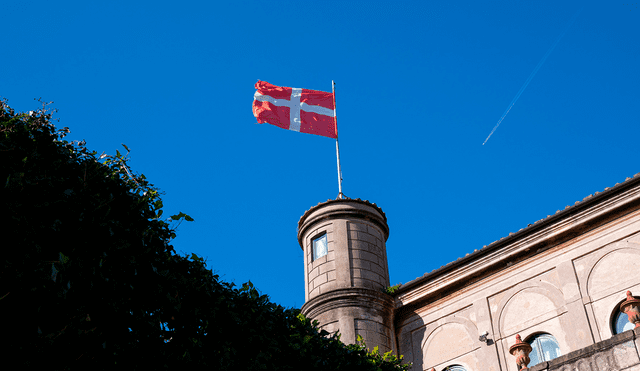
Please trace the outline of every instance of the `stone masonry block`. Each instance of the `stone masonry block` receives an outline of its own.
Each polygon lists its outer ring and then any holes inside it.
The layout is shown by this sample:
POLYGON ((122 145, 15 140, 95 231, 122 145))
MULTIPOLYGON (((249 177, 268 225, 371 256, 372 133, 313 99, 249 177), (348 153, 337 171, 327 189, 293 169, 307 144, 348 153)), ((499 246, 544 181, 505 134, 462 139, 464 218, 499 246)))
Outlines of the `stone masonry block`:
POLYGON ((381 288, 381 285, 373 282, 372 281, 360 278, 355 278, 354 276, 353 280, 354 286, 372 289, 377 289, 381 288))
POLYGON ((360 258, 374 263, 379 264, 379 260, 380 260, 378 256, 372 253, 366 251, 362 251, 360 255, 360 258))
POLYGON ((370 270, 380 275, 385 275, 385 274, 384 267, 383 269, 380 265, 373 263, 371 263, 370 266, 370 270))
POLYGON ((328 282, 336 280, 336 271, 335 270, 327 272, 327 278, 328 282))
POLYGON ((384 338, 379 333, 371 331, 367 331, 370 332, 370 340, 372 343, 373 344, 385 344, 386 342, 384 338))
POLYGON ((331 231, 327 231, 326 236, 327 234, 327 241, 330 242, 334 241, 334 233, 331 231))
POLYGON ((330 261, 319 266, 319 274, 325 273, 329 271, 335 270, 335 263, 334 261, 330 261))
MULTIPOLYGON (((578 371, 611 371, 622 370, 629 371, 631 366, 637 366, 640 362, 636 348, 633 340, 629 340, 622 343, 619 343, 610 348, 598 349, 595 345, 580 349, 550 361, 534 366, 531 370, 578 371)), ((599 344, 601 345, 606 344, 607 340, 599 344)))
POLYGON ((377 274, 369 270, 364 270, 364 268, 361 272, 362 278, 372 281, 377 282, 375 283, 380 283, 380 276, 377 274))
POLYGON ((351 231, 350 230, 349 235, 350 240, 357 240, 358 238, 358 232, 356 231, 351 231))
POLYGON ((365 224, 349 222, 349 230, 352 231, 358 231, 367 232, 368 230, 368 226, 365 224))
POLYGON ((369 244, 363 241, 352 241, 351 244, 351 249, 355 250, 372 252, 369 248, 369 244))
POLYGON ((354 250, 358 250, 365 251, 369 249, 363 241, 356 240, 352 240, 351 243, 351 249, 354 250))
POLYGON ((327 260, 328 255, 324 255, 326 256, 323 256, 314 261, 313 260, 314 267, 316 267, 326 262, 327 260))
POLYGON ((369 225, 367 230, 369 234, 370 234, 381 240, 382 238, 382 234, 374 227, 369 225))
POLYGON ((365 330, 373 332, 377 332, 378 330, 378 326, 379 324, 373 321, 369 320, 356 319, 355 322, 355 328, 361 330, 365 330))
POLYGON ((320 292, 320 294, 323 294, 330 291, 334 290, 336 287, 335 282, 337 281, 333 280, 335 281, 329 281, 326 283, 324 283, 319 286, 320 292))
POLYGON ((324 283, 326 283, 328 278, 326 273, 322 274, 321 274, 313 280, 313 284, 314 288, 324 283))
POLYGON ((622 344, 616 345, 612 350, 613 357, 619 367, 624 368, 639 363, 640 361, 635 345, 633 341, 629 341, 622 344))
POLYGON ((371 267, 372 263, 366 260, 358 259, 353 259, 353 267, 355 268, 359 268, 364 269, 371 270, 371 267))
POLYGON ((387 277, 385 276, 379 275, 380 279, 380 284, 384 287, 389 287, 390 285, 387 277))
POLYGON ((366 250, 376 255, 380 255, 381 254, 381 250, 376 246, 373 244, 366 242, 365 241, 366 250))
POLYGON ((362 255, 363 251, 358 249, 352 249, 350 252, 352 260, 353 259, 362 259, 362 255))
POLYGON ((390 334, 390 329, 383 324, 379 323, 376 323, 377 329, 378 327, 378 332, 382 334, 384 336, 388 338, 390 334))
POLYGON ((320 291, 319 287, 314 288, 312 291, 311 291, 309 295, 310 297, 314 297, 320 294, 320 291))
POLYGON ((311 281, 318 276, 319 272, 319 270, 320 269, 316 268, 312 270, 311 271, 309 274, 309 280, 311 281))
POLYGON ((335 261, 335 252, 330 250, 329 250, 327 256, 326 254, 327 258, 327 261, 335 261))
POLYGON ((358 232, 358 239, 364 241, 365 241, 373 245, 377 244, 376 243, 376 238, 372 235, 368 233, 364 232, 358 232))
POLYGON ((353 277, 357 278, 361 278, 361 270, 359 269, 353 269, 353 277))

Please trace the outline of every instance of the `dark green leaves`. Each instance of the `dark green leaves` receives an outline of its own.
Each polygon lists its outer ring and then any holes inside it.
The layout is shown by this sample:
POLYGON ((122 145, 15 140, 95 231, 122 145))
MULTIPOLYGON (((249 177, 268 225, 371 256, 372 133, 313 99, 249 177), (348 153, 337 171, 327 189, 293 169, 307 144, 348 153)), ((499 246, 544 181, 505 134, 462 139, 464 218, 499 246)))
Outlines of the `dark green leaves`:
POLYGON ((4 248, 0 265, 0 313, 5 320, 0 325, 0 349, 21 369, 108 370, 112 369, 143 370, 170 369, 206 370, 332 370, 399 371, 408 368, 390 354, 368 353, 362 344, 345 346, 337 335, 318 330, 318 322, 306 318, 296 309, 286 309, 272 302, 249 282, 238 288, 214 275, 203 259, 194 254, 189 257, 177 255, 170 243, 177 226, 170 222, 194 221, 182 211, 163 222, 161 193, 143 175, 135 173, 128 165, 130 149, 123 144, 126 154, 102 155, 86 150, 84 142, 64 142, 68 128, 57 130, 51 122, 51 113, 43 109, 33 114, 18 114, 0 100, 0 179, 5 183, 0 199, 4 248))
POLYGON ((172 221, 180 221, 184 219, 185 220, 189 222, 194 221, 194 219, 188 215, 182 212, 179 213, 170 217, 172 221))

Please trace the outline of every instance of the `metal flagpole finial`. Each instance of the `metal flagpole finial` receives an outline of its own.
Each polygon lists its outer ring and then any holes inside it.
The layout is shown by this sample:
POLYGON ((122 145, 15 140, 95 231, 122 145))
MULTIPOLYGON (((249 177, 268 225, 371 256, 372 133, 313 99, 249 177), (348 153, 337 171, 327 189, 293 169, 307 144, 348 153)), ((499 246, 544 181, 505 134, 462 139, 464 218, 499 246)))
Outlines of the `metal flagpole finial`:
POLYGON ((336 135, 336 144, 337 164, 338 178, 339 186, 339 190, 338 199, 343 199, 344 195, 342 192, 342 177, 340 161, 339 146, 338 138, 337 117, 336 110, 335 87, 335 83, 332 79, 332 88, 334 108, 334 120, 336 135))

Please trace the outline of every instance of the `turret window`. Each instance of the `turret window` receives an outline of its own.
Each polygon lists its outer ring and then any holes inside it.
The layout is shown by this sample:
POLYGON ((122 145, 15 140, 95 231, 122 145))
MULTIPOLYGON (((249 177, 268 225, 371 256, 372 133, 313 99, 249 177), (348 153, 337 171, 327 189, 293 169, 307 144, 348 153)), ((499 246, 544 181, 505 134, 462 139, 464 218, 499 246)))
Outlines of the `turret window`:
POLYGON ((443 371, 465 371, 467 370, 463 367, 459 365, 451 365, 453 366, 449 366, 443 369, 443 371))
POLYGON ((313 240, 313 261, 314 261, 326 255, 327 255, 328 251, 327 240, 327 235, 325 234, 313 240))

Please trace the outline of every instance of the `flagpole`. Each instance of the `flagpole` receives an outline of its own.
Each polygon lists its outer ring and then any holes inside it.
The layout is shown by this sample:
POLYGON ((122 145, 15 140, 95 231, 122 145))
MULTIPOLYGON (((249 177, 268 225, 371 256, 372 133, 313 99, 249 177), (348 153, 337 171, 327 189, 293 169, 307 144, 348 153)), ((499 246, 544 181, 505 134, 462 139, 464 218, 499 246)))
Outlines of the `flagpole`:
POLYGON ((336 110, 335 87, 335 83, 332 79, 332 88, 334 108, 334 120, 336 135, 336 144, 337 166, 338 176, 339 192, 338 199, 344 198, 342 191, 342 176, 340 162, 339 146, 338 137, 337 117, 336 110))

